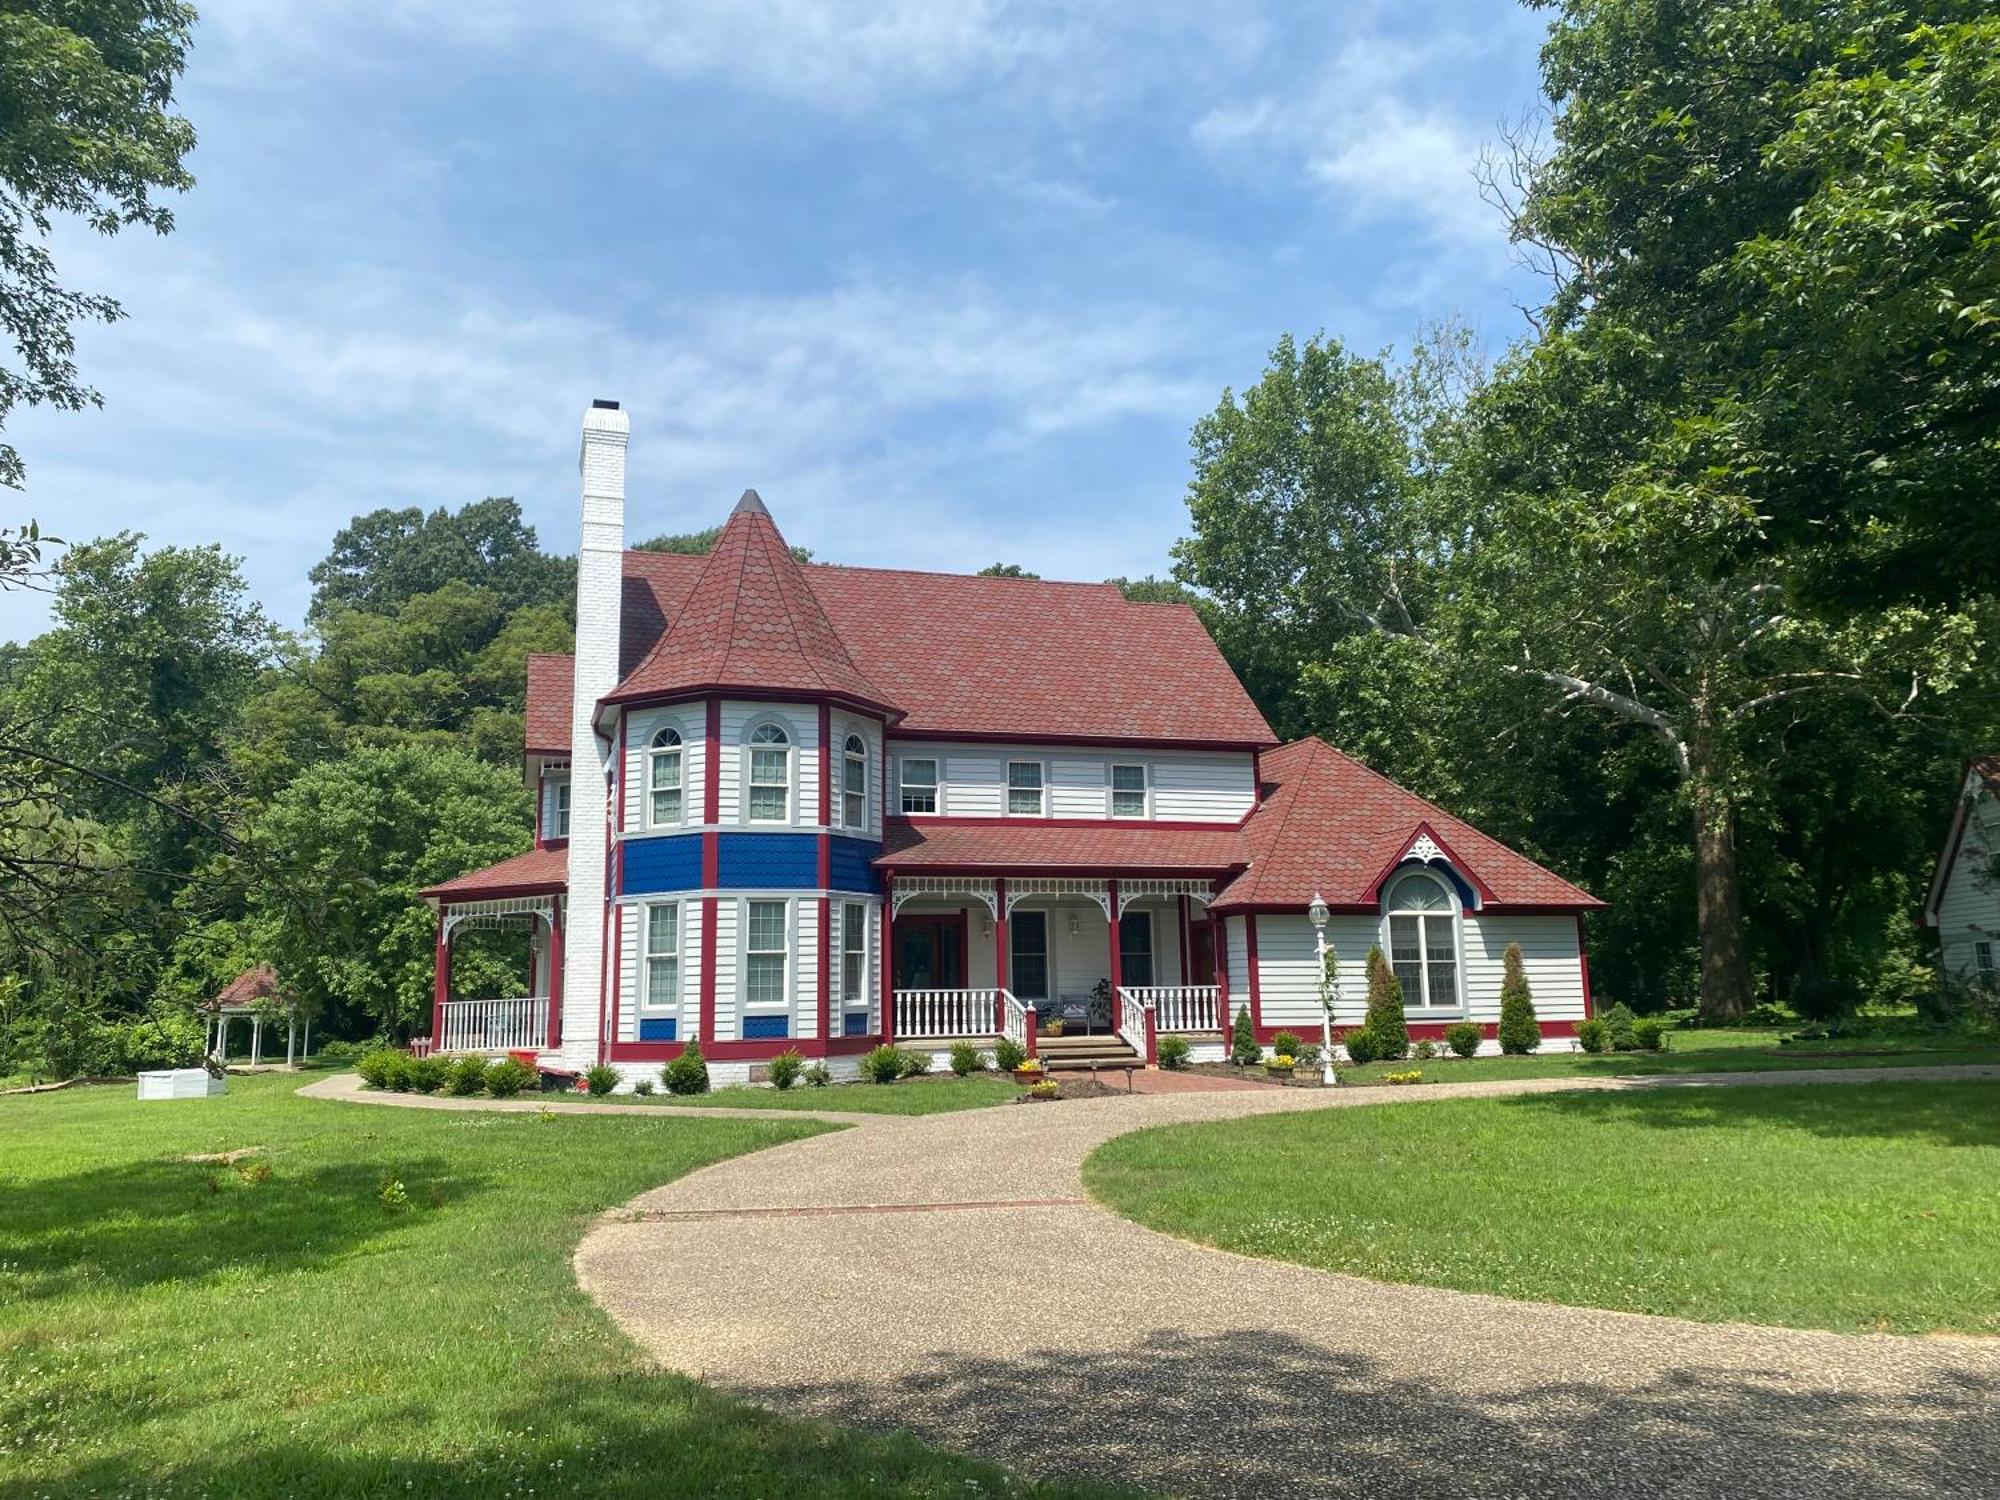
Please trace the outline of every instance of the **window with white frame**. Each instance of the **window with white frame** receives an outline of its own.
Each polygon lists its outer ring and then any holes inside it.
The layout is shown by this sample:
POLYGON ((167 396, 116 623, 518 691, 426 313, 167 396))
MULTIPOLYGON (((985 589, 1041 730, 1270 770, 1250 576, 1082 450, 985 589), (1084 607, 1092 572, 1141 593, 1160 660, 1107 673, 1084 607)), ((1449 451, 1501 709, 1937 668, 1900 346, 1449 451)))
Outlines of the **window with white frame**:
POLYGON ((550 838, 564 839, 569 837, 571 820, 571 782, 566 778, 554 783, 552 788, 550 838))
POLYGON ((1010 815, 1040 816, 1044 810, 1044 768, 1039 761, 1009 761, 1007 768, 1007 810, 1010 815))
POLYGON ((1111 816, 1115 818, 1145 818, 1147 814, 1147 770, 1143 764, 1114 764, 1111 768, 1111 816))
POLYGON ((1399 878, 1391 888, 1387 902, 1391 965, 1401 984, 1406 1008, 1429 1010, 1460 1008, 1457 918, 1452 894, 1438 878, 1414 871, 1399 878))
POLYGON ((787 978, 790 943, 789 904, 783 900, 751 900, 746 903, 745 978, 745 1003, 751 1006, 781 1006, 787 1001, 787 978))
POLYGON ((938 800, 938 761, 934 758, 906 758, 900 761, 900 807, 904 814, 933 814, 939 811, 938 800))
POLYGON ((680 1002, 679 903, 651 903, 643 908, 644 971, 642 1005, 647 1012, 677 1011, 680 1002))
POLYGON ((682 737, 677 730, 670 726, 661 728, 652 738, 647 754, 648 822, 650 826, 678 825, 684 820, 684 747, 682 737))
POLYGON ((1992 941, 1978 941, 1974 943, 1975 965, 1978 971, 1984 974, 1991 974, 1996 971, 1994 947, 1992 941))
POLYGON ((789 823, 792 780, 792 755, 790 738, 783 726, 767 723, 757 727, 750 736, 747 758, 746 810, 749 822, 789 823))
POLYGON ((841 967, 840 990, 843 1009, 859 1009, 866 1007, 865 970, 867 928, 867 906, 858 902, 842 903, 841 918, 841 967))
POLYGON ((845 739, 842 760, 842 826, 858 830, 865 826, 867 817, 867 772, 868 758, 866 743, 859 734, 850 733, 845 739))

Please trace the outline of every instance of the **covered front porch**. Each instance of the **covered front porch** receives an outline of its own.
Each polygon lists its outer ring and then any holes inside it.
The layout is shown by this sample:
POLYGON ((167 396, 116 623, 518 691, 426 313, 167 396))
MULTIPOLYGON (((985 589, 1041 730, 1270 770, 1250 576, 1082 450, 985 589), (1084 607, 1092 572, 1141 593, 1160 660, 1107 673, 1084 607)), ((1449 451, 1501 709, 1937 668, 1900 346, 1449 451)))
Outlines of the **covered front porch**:
POLYGON ((1219 1037, 1224 1008, 1216 979, 1215 949, 1207 911, 1214 884, 1208 880, 1129 877, 987 877, 925 875, 893 877, 889 886, 891 934, 884 959, 891 1002, 884 1029, 891 1041, 943 1045, 955 1040, 993 1041, 1008 1036, 1034 1056, 1048 1037, 1117 1037, 1149 1066, 1157 1062, 1159 1036, 1172 1033, 1219 1037))
POLYGON ((425 1050, 440 1053, 486 1053, 555 1050, 560 1044, 564 899, 558 892, 438 903, 432 1031, 425 1050), (523 994, 493 998, 452 999, 455 940, 468 931, 526 928, 528 939, 523 994))

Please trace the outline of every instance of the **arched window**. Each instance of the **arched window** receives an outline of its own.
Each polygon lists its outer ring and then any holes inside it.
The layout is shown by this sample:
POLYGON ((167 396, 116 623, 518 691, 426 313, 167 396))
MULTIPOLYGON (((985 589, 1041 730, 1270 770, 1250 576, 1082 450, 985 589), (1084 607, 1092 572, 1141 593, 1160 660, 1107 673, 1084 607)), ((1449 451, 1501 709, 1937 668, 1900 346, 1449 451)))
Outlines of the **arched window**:
POLYGON ((746 797, 747 819, 753 822, 785 823, 790 821, 791 775, 791 752, 789 735, 781 725, 766 723, 756 727, 749 737, 746 797))
POLYGON ((683 742, 679 731, 669 726, 659 730, 653 737, 648 750, 648 822, 653 826, 680 824, 683 820, 683 742))
POLYGON ((1459 1009, 1457 921, 1452 894, 1439 879, 1425 873, 1411 872, 1400 877, 1391 888, 1387 901, 1391 964, 1402 985, 1405 1006, 1411 1009, 1459 1009))
POLYGON ((843 798, 843 827, 860 830, 866 823, 868 757, 866 743, 859 734, 850 733, 845 740, 843 750, 842 790, 843 798))

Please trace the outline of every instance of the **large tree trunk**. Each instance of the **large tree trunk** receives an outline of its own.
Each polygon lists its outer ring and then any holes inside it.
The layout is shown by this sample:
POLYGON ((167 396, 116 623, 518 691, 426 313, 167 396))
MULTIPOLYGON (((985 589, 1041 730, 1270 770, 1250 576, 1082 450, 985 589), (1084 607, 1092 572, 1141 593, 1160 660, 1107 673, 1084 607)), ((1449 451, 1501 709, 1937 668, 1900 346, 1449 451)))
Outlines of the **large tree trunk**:
POLYGON ((1690 759, 1690 792, 1693 811, 1695 868, 1700 956, 1700 1019, 1706 1024, 1730 1024, 1740 1019, 1751 1001, 1751 976, 1744 943, 1742 911, 1734 838, 1734 803, 1712 765, 1698 753, 1690 759))

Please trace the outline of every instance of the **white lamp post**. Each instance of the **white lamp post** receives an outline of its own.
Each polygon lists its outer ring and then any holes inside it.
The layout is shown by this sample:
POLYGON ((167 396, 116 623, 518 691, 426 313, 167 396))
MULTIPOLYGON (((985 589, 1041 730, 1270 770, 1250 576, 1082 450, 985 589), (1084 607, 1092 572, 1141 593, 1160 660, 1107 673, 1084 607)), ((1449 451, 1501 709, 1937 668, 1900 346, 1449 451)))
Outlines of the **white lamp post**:
POLYGON ((1315 932, 1317 956, 1319 965, 1322 1012, 1322 1082, 1326 1087, 1337 1083, 1333 1057, 1332 1020, 1338 997, 1337 971, 1329 971, 1326 931, 1330 913, 1322 894, 1316 893, 1308 909, 1308 918, 1315 932))

